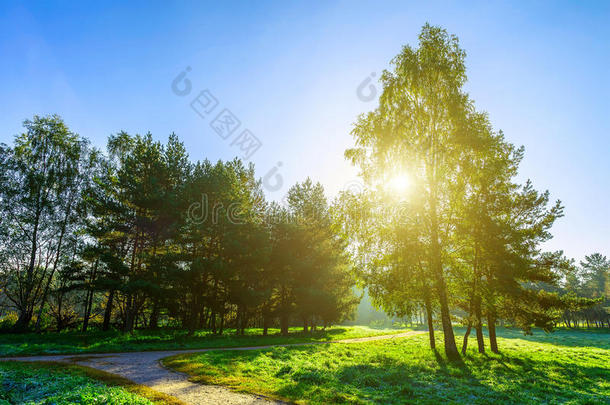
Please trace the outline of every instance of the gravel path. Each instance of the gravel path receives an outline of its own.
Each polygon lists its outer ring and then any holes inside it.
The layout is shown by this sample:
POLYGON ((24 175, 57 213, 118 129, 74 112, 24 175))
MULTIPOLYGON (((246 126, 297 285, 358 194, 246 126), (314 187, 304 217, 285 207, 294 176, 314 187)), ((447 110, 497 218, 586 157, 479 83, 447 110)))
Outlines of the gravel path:
POLYGON ((277 347, 284 347, 336 343, 353 343, 400 338, 411 336, 426 332, 416 331, 412 331, 404 333, 349 339, 327 342, 315 342, 232 348, 218 348, 187 350, 134 352, 95 354, 65 355, 54 355, 2 358, 0 361, 12 360, 17 361, 55 361, 76 363, 122 376, 134 382, 175 397, 189 404, 223 404, 256 405, 282 404, 283 402, 256 395, 238 393, 226 387, 194 383, 188 380, 189 376, 184 374, 171 371, 163 367, 159 361, 163 358, 179 354, 202 352, 217 350, 253 350, 277 347))

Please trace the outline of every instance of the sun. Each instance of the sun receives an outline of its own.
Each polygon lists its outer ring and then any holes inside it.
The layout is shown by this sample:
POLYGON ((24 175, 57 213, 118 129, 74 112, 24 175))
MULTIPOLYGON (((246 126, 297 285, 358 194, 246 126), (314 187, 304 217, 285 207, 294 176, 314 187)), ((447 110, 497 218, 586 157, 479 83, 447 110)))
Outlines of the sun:
POLYGON ((410 188, 411 184, 411 180, 409 176, 405 173, 401 173, 389 179, 385 184, 385 188, 389 191, 400 194, 406 192, 410 188))

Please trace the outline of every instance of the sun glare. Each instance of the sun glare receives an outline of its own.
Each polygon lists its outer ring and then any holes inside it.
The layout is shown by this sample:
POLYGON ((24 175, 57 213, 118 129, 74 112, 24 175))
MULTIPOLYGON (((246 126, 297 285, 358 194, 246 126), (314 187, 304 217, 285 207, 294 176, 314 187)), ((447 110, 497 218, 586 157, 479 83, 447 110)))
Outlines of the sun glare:
POLYGON ((387 190, 396 193, 403 193, 407 191, 411 185, 411 181, 409 176, 405 174, 400 174, 391 178, 385 185, 387 190))

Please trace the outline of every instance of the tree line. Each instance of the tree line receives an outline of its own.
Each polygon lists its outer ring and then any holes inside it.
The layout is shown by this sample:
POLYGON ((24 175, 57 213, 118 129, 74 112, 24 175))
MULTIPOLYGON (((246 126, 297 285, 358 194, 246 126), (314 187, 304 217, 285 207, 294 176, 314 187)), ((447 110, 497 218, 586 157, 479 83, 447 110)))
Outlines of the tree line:
POLYGON ((528 334, 533 326, 549 331, 563 319, 573 325, 573 317, 595 319, 600 327, 609 321, 608 300, 604 306, 602 295, 608 295, 608 261, 595 254, 582 266, 587 272, 594 266, 596 270, 580 279, 573 263, 560 252, 545 252, 542 245, 552 237, 550 230, 555 221, 564 214, 561 201, 551 202, 549 191, 538 192, 530 181, 519 183, 516 179, 524 151, 506 140, 503 133, 492 128, 487 114, 476 110, 474 103, 464 89, 466 81, 465 53, 457 38, 441 28, 426 24, 420 33, 418 47, 405 46, 380 77, 381 90, 378 107, 360 116, 352 131, 356 146, 346 151, 346 158, 358 167, 365 186, 362 192, 342 194, 343 231, 353 247, 360 278, 375 302, 394 316, 417 314, 422 307, 427 315, 430 346, 435 347, 434 323, 439 322, 444 336, 444 349, 449 358, 460 357, 452 325, 460 322, 467 328, 461 350, 465 353, 471 331, 475 331, 479 352, 485 352, 483 326, 487 325, 490 351, 498 352, 496 325, 501 321, 523 329, 528 334), (409 189, 398 191, 387 187, 395 177, 406 175, 411 179, 409 189), (596 292, 583 296, 582 292, 594 284, 596 292))
POLYGON ((595 253, 584 257, 586 258, 577 265, 573 264, 572 271, 568 273, 564 285, 560 286, 559 292, 571 296, 574 304, 568 307, 563 313, 562 320, 565 325, 570 328, 577 328, 582 326, 604 328, 610 328, 610 259, 599 253, 595 253), (585 306, 578 305, 578 300, 574 297, 585 297, 594 301, 594 304, 585 306))
POLYGON ((279 327, 285 335, 290 325, 302 324, 305 330, 339 322, 351 314, 358 300, 352 289, 355 282, 346 243, 334 229, 332 210, 321 185, 309 179, 290 188, 285 206, 266 200, 252 166, 245 166, 241 160, 192 162, 179 138, 172 134, 164 145, 151 137, 121 133, 109 137, 105 153, 91 146, 88 140, 70 131, 59 116, 35 117, 24 122, 24 132, 16 137, 12 146, 0 145, 0 297, 4 312, 15 311, 13 331, 76 328, 86 331, 92 322, 106 331, 112 327, 128 331, 143 327, 176 326, 193 330, 204 328, 220 334, 228 327, 243 333, 246 327, 279 327))
POLYGON ((392 69, 383 72, 378 107, 359 117, 352 131, 356 145, 345 152, 346 158, 359 168, 364 190, 343 192, 330 204, 321 185, 308 179, 291 187, 284 204, 267 201, 252 166, 239 161, 191 161, 182 143, 173 133, 166 143, 122 132, 109 137, 105 152, 92 147, 86 139, 70 131, 59 116, 35 117, 24 122, 24 132, 9 146, 0 144, 0 309, 16 313, 12 330, 81 328, 85 332, 91 323, 104 329, 176 326, 193 331, 203 328, 220 334, 229 327, 242 334, 246 327, 279 328, 285 335, 291 325, 302 325, 305 331, 348 319, 359 300, 354 287, 365 287, 373 303, 398 319, 424 313, 431 347, 436 348, 436 328, 441 327, 446 355, 453 359, 460 357, 453 326, 462 323, 466 332, 460 349, 465 353, 471 332, 475 334, 478 352, 499 351, 495 325, 508 324, 530 333, 533 326, 549 331, 562 322, 569 327, 610 327, 610 260, 596 252, 577 265, 562 253, 543 250, 555 221, 563 216, 563 206, 546 191, 537 191, 532 182, 517 180, 524 149, 509 142, 501 131, 494 130, 486 113, 478 111, 464 88, 466 81, 465 53, 456 37, 439 27, 424 25, 417 49, 406 45, 392 61, 392 69), (408 178, 409 187, 393 187, 408 178))

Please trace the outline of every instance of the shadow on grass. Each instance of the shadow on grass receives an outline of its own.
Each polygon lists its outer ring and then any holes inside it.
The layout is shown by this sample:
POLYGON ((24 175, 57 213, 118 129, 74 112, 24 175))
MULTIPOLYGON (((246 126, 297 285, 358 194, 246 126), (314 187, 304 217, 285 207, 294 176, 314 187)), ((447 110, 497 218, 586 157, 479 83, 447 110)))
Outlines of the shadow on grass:
MULTIPOLYGON (((608 397, 587 390, 591 385, 600 384, 608 375, 608 370, 601 367, 568 366, 555 362, 528 361, 509 359, 500 360, 511 365, 490 370, 483 364, 471 365, 464 362, 449 362, 442 356, 435 356, 440 368, 433 370, 411 366, 400 362, 381 364, 361 364, 342 367, 331 373, 315 368, 294 371, 281 387, 274 392, 278 396, 295 399, 310 399, 314 402, 333 403, 439 403, 447 402, 460 403, 502 403, 506 404, 543 402, 597 404, 608 403, 608 397)), ((500 363, 499 359, 492 358, 485 361, 500 363)))
POLYGON ((482 393, 486 401, 498 401, 507 400, 506 396, 483 384, 472 376, 467 366, 463 363, 449 362, 440 355, 439 360, 440 369, 432 371, 398 362, 387 360, 381 364, 363 364, 344 366, 332 372, 325 372, 319 369, 306 369, 293 372, 290 377, 274 394, 283 397, 295 399, 308 399, 315 403, 347 403, 351 404, 368 403, 441 403, 448 399, 466 403, 466 399, 482 393))
POLYGON ((502 404, 542 402, 592 404, 608 403, 604 389, 610 370, 602 358, 605 353, 567 348, 537 351, 536 346, 531 346, 526 350, 507 348, 506 353, 480 355, 471 351, 459 361, 449 361, 442 351, 430 351, 425 338, 409 340, 370 344, 321 346, 307 346, 259 350, 248 352, 210 352, 193 357, 180 356, 185 367, 191 366, 191 370, 177 370, 204 376, 200 381, 219 384, 228 384, 241 390, 295 400, 305 400, 314 403, 495 403, 502 404))

